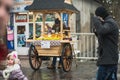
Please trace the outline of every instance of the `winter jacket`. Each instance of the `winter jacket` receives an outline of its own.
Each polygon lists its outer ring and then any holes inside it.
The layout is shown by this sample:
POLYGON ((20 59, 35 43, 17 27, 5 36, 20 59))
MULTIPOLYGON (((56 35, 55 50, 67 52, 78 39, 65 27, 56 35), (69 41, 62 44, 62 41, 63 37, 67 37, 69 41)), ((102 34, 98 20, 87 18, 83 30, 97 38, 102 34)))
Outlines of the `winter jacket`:
POLYGON ((4 76, 2 77, 8 80, 29 80, 27 78, 23 73, 21 69, 19 64, 15 64, 12 68, 12 66, 7 68, 6 69, 2 71, 1 69, 0 72, 0 76, 4 76), (6 74, 5 75, 5 73, 6 73, 6 74))
POLYGON ((111 16, 107 16, 109 17, 106 17, 104 21, 102 22, 96 17, 93 18, 94 28, 95 26, 95 32, 97 36, 99 45, 98 50, 98 57, 97 64, 98 66, 103 65, 117 65, 118 63, 118 42, 119 34, 118 25, 115 21, 111 16))
POLYGON ((21 69, 19 69, 12 71, 12 73, 10 75, 10 76, 9 80, 17 79, 18 80, 29 80, 27 78, 23 73, 21 69))

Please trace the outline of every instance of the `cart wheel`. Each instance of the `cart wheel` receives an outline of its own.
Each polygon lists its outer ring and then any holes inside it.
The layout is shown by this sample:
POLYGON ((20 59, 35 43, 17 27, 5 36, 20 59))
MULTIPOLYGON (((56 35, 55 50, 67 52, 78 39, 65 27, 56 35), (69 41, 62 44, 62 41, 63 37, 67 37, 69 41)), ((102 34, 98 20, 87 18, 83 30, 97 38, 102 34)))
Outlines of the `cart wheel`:
POLYGON ((32 69, 37 70, 40 68, 42 61, 42 60, 38 55, 38 53, 34 45, 31 45, 29 51, 29 62, 32 69))
POLYGON ((66 73, 67 72, 71 70, 73 55, 72 57, 72 48, 70 44, 64 44, 63 47, 62 54, 61 59, 62 57, 62 63, 63 69, 66 73))

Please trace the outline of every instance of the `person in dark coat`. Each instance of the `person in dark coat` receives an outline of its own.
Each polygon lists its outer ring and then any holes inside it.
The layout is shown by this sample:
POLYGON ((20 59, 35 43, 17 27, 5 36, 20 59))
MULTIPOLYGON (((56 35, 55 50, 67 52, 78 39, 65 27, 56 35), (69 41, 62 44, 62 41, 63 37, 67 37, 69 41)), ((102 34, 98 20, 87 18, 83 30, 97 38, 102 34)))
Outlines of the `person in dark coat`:
MULTIPOLYGON (((10 15, 10 11, 12 8, 13 4, 13 0, 0 0, 0 63, 3 59, 4 61, 8 53, 8 51, 6 41, 6 32, 7 24, 9 20, 10 15)), ((1 63, 0 65, 2 65, 1 63)))
POLYGON ((95 12, 96 17, 93 18, 94 28, 95 33, 98 39, 99 46, 98 49, 98 55, 97 66, 98 66, 97 79, 95 80, 117 80, 117 74, 118 58, 118 40, 119 34, 118 25, 114 19, 113 20, 112 16, 110 16, 108 12, 104 7, 101 6, 97 8, 95 12))

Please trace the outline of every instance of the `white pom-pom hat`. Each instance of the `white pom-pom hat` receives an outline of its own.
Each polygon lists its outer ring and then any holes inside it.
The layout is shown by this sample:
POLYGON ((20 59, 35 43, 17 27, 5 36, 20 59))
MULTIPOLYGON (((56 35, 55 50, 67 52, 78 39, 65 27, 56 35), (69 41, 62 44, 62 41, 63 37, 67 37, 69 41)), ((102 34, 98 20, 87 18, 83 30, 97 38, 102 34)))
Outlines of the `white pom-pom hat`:
POLYGON ((7 55, 9 56, 13 56, 15 58, 13 59, 18 59, 18 57, 17 53, 18 55, 17 51, 12 51, 12 52, 7 55))

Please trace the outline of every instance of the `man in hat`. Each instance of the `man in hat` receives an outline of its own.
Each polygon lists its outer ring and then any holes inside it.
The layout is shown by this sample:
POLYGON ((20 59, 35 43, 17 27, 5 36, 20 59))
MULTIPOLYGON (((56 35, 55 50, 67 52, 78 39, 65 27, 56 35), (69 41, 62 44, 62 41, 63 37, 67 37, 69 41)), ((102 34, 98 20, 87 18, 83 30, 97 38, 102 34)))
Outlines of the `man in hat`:
MULTIPOLYGON (((55 20, 55 24, 53 26, 52 30, 55 30, 56 33, 59 33, 60 31, 60 22, 59 18, 56 18, 55 20)), ((56 65, 57 57, 53 57, 53 60, 51 65, 46 68, 50 69, 56 69, 56 65)), ((62 66, 61 64, 62 60, 61 62, 61 57, 59 57, 60 59, 58 64, 58 68, 59 70, 62 66)))
POLYGON ((6 29, 9 18, 10 14, 10 9, 11 9, 13 4, 13 0, 0 0, 0 60, 5 58, 7 54, 6 40, 6 29))
POLYGON ((104 7, 101 6, 97 8, 95 12, 96 17, 93 18, 94 28, 95 33, 97 36, 99 45, 98 50, 98 55, 97 66, 98 66, 97 79, 95 80, 117 80, 117 73, 118 57, 118 38, 119 36, 118 25, 114 19, 113 20, 112 16, 110 16, 108 12, 104 7))
POLYGON ((60 22, 59 18, 56 18, 55 20, 55 24, 53 25, 52 30, 56 30, 54 31, 58 33, 60 32, 60 22))

